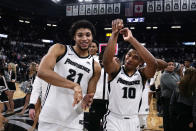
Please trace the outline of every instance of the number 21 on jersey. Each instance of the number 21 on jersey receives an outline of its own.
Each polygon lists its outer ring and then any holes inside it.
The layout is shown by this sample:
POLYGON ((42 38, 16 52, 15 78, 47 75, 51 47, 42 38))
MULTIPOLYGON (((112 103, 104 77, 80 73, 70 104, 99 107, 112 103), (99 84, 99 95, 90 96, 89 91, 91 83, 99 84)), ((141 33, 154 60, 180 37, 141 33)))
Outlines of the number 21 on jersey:
POLYGON ((83 75, 82 73, 78 73, 74 70, 73 69, 69 69, 69 73, 70 73, 67 77, 67 79, 73 81, 74 83, 76 79, 77 84, 78 83, 79 85, 82 79, 83 75))

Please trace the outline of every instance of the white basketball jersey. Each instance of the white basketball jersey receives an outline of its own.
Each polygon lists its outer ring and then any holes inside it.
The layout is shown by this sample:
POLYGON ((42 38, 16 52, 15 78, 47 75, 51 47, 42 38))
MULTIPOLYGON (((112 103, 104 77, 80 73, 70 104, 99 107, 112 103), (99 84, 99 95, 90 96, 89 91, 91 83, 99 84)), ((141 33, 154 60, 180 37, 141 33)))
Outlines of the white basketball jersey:
POLYGON ((140 109, 139 114, 149 114, 149 107, 148 102, 149 98, 150 86, 150 81, 147 80, 145 84, 145 89, 143 90, 142 97, 142 101, 140 109))
POLYGON ((117 75, 108 83, 109 85, 109 105, 108 109, 112 112, 119 115, 123 115, 128 116, 133 115, 137 115, 139 110, 140 103, 142 95, 143 88, 144 88, 143 84, 143 80, 140 72, 137 69, 136 71, 132 76, 128 76, 125 71, 124 66, 122 66, 117 75))
MULTIPOLYGON (((82 113, 76 118, 73 121, 69 122, 71 121, 68 122, 69 117, 74 110, 72 106, 74 95, 74 91, 70 89, 66 88, 59 87, 52 85, 51 85, 46 92, 47 98, 44 104, 40 115, 39 120, 42 121, 50 123, 55 123, 69 128, 78 129, 82 129, 83 125, 78 123, 83 119, 83 113, 82 113)), ((65 53, 56 64, 53 70, 61 76, 77 83, 81 85, 83 95, 86 95, 88 86, 88 83, 93 74, 94 66, 94 61, 92 57, 91 56, 85 57, 79 57, 71 46, 66 46, 67 51, 66 49, 65 53)))
POLYGON ((101 69, 101 74, 99 79, 97 83, 96 90, 94 97, 94 99, 101 99, 108 100, 108 75, 104 70, 104 68, 101 69))

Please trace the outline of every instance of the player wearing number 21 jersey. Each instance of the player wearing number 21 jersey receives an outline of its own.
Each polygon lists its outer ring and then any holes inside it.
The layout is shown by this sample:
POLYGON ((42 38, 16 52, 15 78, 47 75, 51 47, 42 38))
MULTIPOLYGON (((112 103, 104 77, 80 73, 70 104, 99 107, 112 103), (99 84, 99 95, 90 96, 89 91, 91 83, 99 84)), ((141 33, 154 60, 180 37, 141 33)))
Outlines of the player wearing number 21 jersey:
POLYGON ((88 48, 92 41, 95 31, 94 26, 90 22, 85 20, 81 20, 74 23, 71 28, 71 35, 75 41, 75 45, 71 46, 59 44, 52 46, 46 56, 42 59, 38 73, 38 76, 43 79, 49 83, 46 93, 45 99, 39 119, 39 131, 82 131, 83 129, 82 120, 83 122, 83 112, 78 113, 78 109, 77 111, 72 104, 75 105, 81 101, 81 105, 84 110, 87 106, 88 108, 92 102, 93 95, 96 89, 96 85, 99 78, 101 69, 98 63, 94 61, 92 57, 88 53, 88 48))

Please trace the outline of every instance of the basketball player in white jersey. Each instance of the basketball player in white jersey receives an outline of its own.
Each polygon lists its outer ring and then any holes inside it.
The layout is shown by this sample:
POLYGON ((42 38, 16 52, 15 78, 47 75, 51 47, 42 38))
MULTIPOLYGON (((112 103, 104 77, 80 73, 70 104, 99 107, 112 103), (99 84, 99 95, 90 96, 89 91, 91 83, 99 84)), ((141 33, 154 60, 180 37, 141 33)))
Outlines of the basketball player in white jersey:
POLYGON ((81 20, 76 22, 71 26, 70 33, 76 44, 73 47, 68 45, 56 44, 51 47, 48 52, 43 58, 39 67, 38 76, 47 82, 51 84, 48 88, 46 92, 46 99, 41 111, 39 119, 39 131, 82 131, 83 127, 82 123, 83 121, 83 113, 78 113, 73 106, 81 101, 82 108, 84 109, 89 106, 92 102, 93 95, 96 89, 96 85, 99 78, 101 69, 99 64, 93 60, 93 59, 88 53, 88 49, 95 35, 95 28, 92 23, 86 20, 81 20), (74 119, 69 120, 73 115, 76 116, 74 119))
POLYGON ((41 109, 41 104, 43 104, 44 98, 46 91, 47 87, 49 84, 43 80, 41 79, 37 76, 36 77, 33 83, 33 87, 30 99, 29 110, 29 116, 34 122, 32 126, 28 131, 34 131, 36 127, 38 120, 41 109))
POLYGON ((142 95, 142 91, 144 87, 144 84, 147 78, 153 77, 156 70, 157 64, 156 60, 151 53, 134 38, 131 31, 127 28, 123 28, 123 22, 120 18, 116 20, 112 21, 112 35, 110 38, 107 46, 104 53, 103 62, 105 70, 108 74, 109 88, 109 102, 108 111, 105 116, 105 120, 104 127, 107 131, 140 131, 140 128, 138 115, 139 107, 142 95), (122 66, 113 59, 115 52, 115 48, 119 34, 119 33, 123 35, 124 40, 131 44, 135 49, 130 49, 125 57, 124 64, 122 66), (143 69, 137 70, 138 65, 144 61, 147 65, 143 69))
POLYGON ((142 100, 140 108, 139 113, 140 127, 143 128, 147 128, 147 117, 149 113, 150 109, 149 107, 150 105, 151 100, 153 93, 150 89, 150 86, 154 83, 154 79, 152 78, 150 79, 149 79, 146 81, 144 89, 142 95, 142 100))

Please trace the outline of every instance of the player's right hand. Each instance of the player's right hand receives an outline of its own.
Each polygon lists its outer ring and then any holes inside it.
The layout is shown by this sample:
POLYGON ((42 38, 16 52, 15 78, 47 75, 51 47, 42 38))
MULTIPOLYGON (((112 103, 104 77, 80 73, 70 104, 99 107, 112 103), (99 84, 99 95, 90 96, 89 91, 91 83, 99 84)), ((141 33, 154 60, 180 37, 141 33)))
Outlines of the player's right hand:
POLYGON ((30 109, 29 112, 29 116, 33 121, 35 118, 35 109, 30 109))
POLYGON ((82 90, 80 86, 78 85, 74 87, 74 101, 72 105, 73 107, 77 104, 82 100, 82 90))
POLYGON ((124 27, 123 22, 123 20, 121 19, 116 19, 112 21, 112 33, 119 33, 120 30, 124 27))

